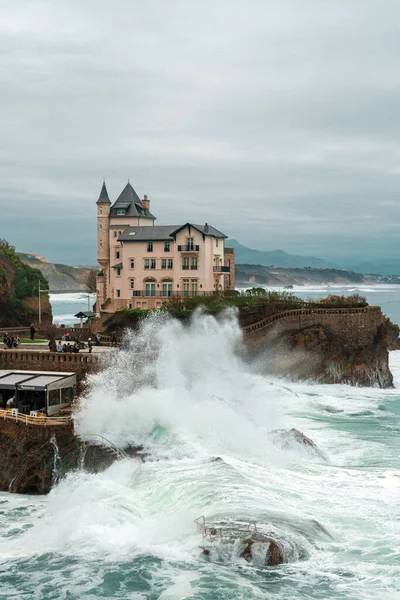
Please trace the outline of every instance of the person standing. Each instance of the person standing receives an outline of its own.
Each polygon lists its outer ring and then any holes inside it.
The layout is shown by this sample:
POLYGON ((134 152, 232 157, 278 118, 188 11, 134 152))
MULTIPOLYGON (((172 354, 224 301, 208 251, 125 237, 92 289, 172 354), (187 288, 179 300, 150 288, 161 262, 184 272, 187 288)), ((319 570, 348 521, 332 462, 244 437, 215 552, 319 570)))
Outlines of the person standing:
POLYGON ((35 337, 36 330, 33 324, 31 324, 30 329, 30 339, 33 340, 34 340, 34 335, 35 337))

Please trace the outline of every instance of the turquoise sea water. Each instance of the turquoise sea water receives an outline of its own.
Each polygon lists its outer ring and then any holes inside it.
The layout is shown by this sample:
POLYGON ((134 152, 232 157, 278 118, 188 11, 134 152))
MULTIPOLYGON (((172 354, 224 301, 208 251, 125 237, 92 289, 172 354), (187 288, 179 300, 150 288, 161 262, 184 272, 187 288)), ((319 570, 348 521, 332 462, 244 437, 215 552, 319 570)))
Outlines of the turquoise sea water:
MULTIPOLYGON (((114 356, 109 367, 92 379, 91 388, 77 416, 76 427, 83 439, 93 433, 102 434, 121 447, 133 442, 143 444, 149 458, 144 464, 130 458, 119 461, 97 476, 80 470, 63 479, 47 497, 20 496, 4 493, 0 495, 0 598, 31 598, 39 600, 117 598, 122 600, 245 599, 396 600, 400 595, 400 394, 398 389, 385 390, 294 383, 269 377, 256 365, 242 364, 233 350, 241 335, 232 314, 221 321, 199 315, 188 331, 175 322, 148 321, 143 332, 130 338, 126 348, 114 356), (288 563, 270 569, 255 560, 252 565, 239 558, 237 549, 216 543, 209 559, 201 556, 200 544, 204 543, 193 520, 203 514, 207 520, 256 521, 260 530, 274 532, 283 545, 288 563), (326 462, 294 444, 284 450, 268 435, 271 430, 295 427, 311 437, 328 458, 326 462), (223 461, 212 461, 218 455, 223 461)), ((390 359, 396 385, 400 386, 400 352, 393 352, 390 359)))

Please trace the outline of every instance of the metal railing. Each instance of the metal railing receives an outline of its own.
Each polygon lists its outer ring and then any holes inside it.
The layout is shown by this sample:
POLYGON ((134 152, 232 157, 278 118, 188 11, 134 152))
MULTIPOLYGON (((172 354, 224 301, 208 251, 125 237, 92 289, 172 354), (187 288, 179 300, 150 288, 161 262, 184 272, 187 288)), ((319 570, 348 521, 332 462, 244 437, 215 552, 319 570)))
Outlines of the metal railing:
POLYGON ((213 269, 214 272, 229 273, 230 273, 230 267, 228 266, 214 266, 213 269))
POLYGON ((178 252, 199 252, 199 245, 191 244, 187 245, 178 245, 178 252))
POLYGON ((109 450, 116 455, 118 459, 128 458, 128 456, 123 450, 119 448, 111 441, 100 434, 86 434, 84 438, 96 438, 92 443, 96 445, 104 447, 109 450))
POLYGON ((201 516, 194 520, 197 527, 198 532, 201 533, 203 538, 207 537, 212 541, 217 538, 224 538, 229 541, 233 537, 237 537, 242 535, 257 534, 257 524, 253 521, 245 523, 240 522, 236 523, 224 522, 219 522, 211 523, 207 522, 204 516, 201 516))
POLYGON ((164 298, 175 297, 180 298, 202 296, 210 296, 218 294, 214 291, 193 291, 187 290, 179 291, 169 291, 155 290, 151 292, 144 290, 135 290, 131 293, 133 297, 151 297, 164 298))
POLYGON ((55 417, 49 417, 45 415, 39 416, 33 416, 21 413, 13 413, 12 409, 0 409, 0 419, 7 420, 24 423, 28 425, 54 426, 67 425, 71 422, 71 417, 63 417, 59 416, 55 417))

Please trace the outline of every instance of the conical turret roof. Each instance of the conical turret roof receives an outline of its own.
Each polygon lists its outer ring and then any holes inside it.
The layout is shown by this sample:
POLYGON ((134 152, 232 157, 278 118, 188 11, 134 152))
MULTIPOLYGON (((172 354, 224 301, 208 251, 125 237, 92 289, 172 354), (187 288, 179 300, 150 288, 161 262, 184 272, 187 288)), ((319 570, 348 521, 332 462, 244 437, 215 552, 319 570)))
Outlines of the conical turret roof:
POLYGON ((151 219, 155 219, 154 215, 147 209, 128 180, 128 183, 112 206, 110 212, 110 216, 114 217, 117 216, 121 216, 119 211, 124 210, 123 216, 130 217, 143 217, 151 219))
POLYGON ((107 204, 111 204, 111 202, 109 198, 105 182, 104 180, 99 197, 96 203, 96 204, 100 204, 102 203, 107 204))

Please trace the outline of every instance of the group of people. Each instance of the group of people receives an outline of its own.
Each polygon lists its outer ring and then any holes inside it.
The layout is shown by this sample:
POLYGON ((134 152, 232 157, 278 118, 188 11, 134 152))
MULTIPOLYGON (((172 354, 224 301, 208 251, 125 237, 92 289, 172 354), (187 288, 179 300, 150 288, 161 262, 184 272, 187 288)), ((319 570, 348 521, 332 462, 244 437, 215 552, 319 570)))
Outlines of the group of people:
POLYGON ((8 335, 7 331, 4 335, 3 339, 4 349, 14 349, 18 347, 20 345, 21 341, 18 335, 14 336, 8 335))
POLYGON ((79 351, 83 349, 88 348, 89 353, 92 353, 93 346, 94 344, 98 346, 100 345, 100 335, 94 335, 94 343, 93 343, 92 337, 88 339, 87 345, 83 342, 76 340, 74 341, 69 334, 65 334, 60 341, 50 340, 48 344, 49 350, 50 352, 79 353, 79 351), (75 342, 70 344, 70 340, 75 342))
POLYGON ((62 353, 60 352, 69 353, 77 353, 79 352, 81 348, 80 343, 76 342, 73 344, 67 343, 63 343, 62 339, 58 342, 51 340, 50 340, 48 344, 49 350, 51 352, 55 352, 62 353))

